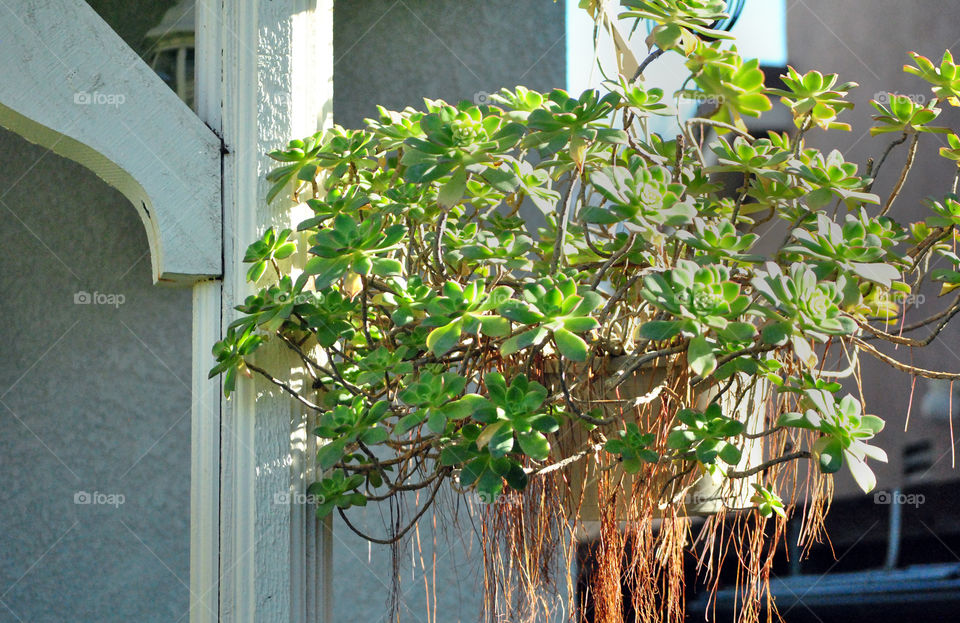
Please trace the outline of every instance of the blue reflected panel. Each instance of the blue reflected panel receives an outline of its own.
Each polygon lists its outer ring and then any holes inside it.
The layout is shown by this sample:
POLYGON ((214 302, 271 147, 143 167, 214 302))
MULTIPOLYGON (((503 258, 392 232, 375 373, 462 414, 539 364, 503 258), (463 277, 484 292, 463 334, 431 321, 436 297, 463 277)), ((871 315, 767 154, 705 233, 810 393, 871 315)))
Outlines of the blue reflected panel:
POLYGON ((788 58, 787 35, 787 15, 786 0, 747 0, 742 15, 732 32, 737 38, 738 51, 746 58, 759 58, 762 65, 773 66, 786 66, 788 58))
MULTIPOLYGON (((788 57, 787 42, 787 15, 786 0, 746 0, 743 12, 733 31, 737 39, 736 44, 742 55, 747 58, 755 57, 761 59, 761 64, 771 66, 786 66, 788 57)), ((573 93, 579 93, 588 88, 597 88, 602 79, 595 62, 596 55, 605 68, 615 68, 612 47, 607 37, 602 35, 599 56, 594 49, 592 21, 583 9, 578 8, 579 0, 566 0, 567 22, 567 88, 573 93)), ((645 33, 636 33, 632 40, 635 52, 642 58, 646 51, 643 41, 645 33)), ((624 32, 630 32, 630 25, 624 22, 624 32)), ((665 74, 675 71, 677 67, 671 67, 665 74)))
MULTIPOLYGON (((742 14, 732 32, 741 55, 747 58, 759 58, 762 65, 780 67, 787 65, 787 15, 786 0, 746 0, 742 14)), ((616 74, 616 66, 612 43, 606 33, 601 33, 599 44, 595 49, 593 38, 593 22, 583 9, 578 8, 579 0, 566 0, 567 22, 567 90, 576 95, 589 88, 598 88, 604 78, 597 67, 597 60, 609 72, 616 74)), ((669 94, 682 87, 686 71, 682 57, 671 52, 652 64, 645 73, 648 83, 662 88, 669 94)), ((679 130, 675 119, 654 117, 650 121, 651 130, 668 137, 676 134, 679 130)), ((646 31, 638 29, 631 39, 631 45, 638 57, 643 58, 647 51, 644 42, 646 31)), ((679 102, 680 117, 688 117, 696 113, 696 103, 688 100, 679 102)), ((630 33, 631 23, 622 22, 623 32, 630 33)))

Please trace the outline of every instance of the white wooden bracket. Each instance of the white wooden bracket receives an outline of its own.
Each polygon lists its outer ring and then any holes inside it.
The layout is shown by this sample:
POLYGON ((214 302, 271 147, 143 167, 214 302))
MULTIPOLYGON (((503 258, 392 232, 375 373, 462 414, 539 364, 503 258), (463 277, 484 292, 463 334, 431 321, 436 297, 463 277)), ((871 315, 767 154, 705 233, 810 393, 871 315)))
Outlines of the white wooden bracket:
MULTIPOLYGON (((154 281, 189 283, 221 275, 220 138, 211 131, 83 0, 8 0, 0 5, 0 56, 9 69, 0 82, 0 124, 29 140, 87 167, 130 200, 147 230, 154 281)), ((61 201, 70 201, 69 183, 65 182, 61 201)))

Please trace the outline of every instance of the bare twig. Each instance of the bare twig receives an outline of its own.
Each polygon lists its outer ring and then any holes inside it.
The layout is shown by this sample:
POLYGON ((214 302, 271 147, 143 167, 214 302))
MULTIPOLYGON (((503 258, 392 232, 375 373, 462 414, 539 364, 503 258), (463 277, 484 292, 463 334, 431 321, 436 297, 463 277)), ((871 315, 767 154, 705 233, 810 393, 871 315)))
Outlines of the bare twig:
POLYGON ((866 173, 875 180, 866 187, 866 192, 870 192, 874 184, 878 174, 881 168, 894 148, 907 141, 908 135, 905 131, 900 138, 891 142, 885 150, 882 156, 876 165, 876 167, 870 167, 866 173))
POLYGON ((646 57, 639 66, 632 78, 634 82, 642 77, 644 70, 654 61, 662 56, 666 51, 662 49, 657 49, 646 57))
MULTIPOLYGON (((440 478, 432 491, 430 496, 423 506, 418 512, 404 528, 390 537, 385 539, 380 539, 367 534, 355 527, 350 521, 342 509, 338 507, 338 512, 350 530, 362 538, 371 542, 383 545, 390 545, 397 542, 411 530, 430 507, 445 479, 440 478)), ((449 471, 449 468, 444 468, 445 471, 449 471)))
POLYGON ((565 243, 569 220, 568 214, 573 193, 572 192, 577 180, 571 172, 569 185, 563 198, 558 206, 557 217, 557 235, 551 265, 551 274, 556 273, 563 255, 563 248, 565 243))
POLYGON ((294 398, 309 408, 321 413, 325 410, 305 398, 285 382, 272 376, 265 370, 245 360, 244 365, 251 370, 259 374, 282 389, 294 398))
POLYGON ((795 460, 812 458, 813 455, 808 451, 797 451, 768 461, 749 469, 741 471, 736 471, 732 466, 727 470, 726 477, 735 479, 747 478, 779 464, 795 460))
POLYGON ((626 243, 609 258, 601 267, 591 283, 591 287, 594 291, 598 288, 608 270, 627 254, 633 247, 636 241, 637 236, 637 232, 632 232, 629 237, 626 243))
POLYGON ((918 147, 919 137, 919 133, 913 135, 909 148, 907 160, 901 172, 899 179, 887 201, 880 213, 880 217, 886 215, 899 195, 904 186, 910 171, 915 161, 918 147))
POLYGON ((960 374, 938 371, 924 369, 900 362, 892 357, 881 352, 871 345, 858 338, 854 337, 850 339, 859 347, 879 360, 900 371, 913 375, 931 379, 956 380, 960 380, 960 374))

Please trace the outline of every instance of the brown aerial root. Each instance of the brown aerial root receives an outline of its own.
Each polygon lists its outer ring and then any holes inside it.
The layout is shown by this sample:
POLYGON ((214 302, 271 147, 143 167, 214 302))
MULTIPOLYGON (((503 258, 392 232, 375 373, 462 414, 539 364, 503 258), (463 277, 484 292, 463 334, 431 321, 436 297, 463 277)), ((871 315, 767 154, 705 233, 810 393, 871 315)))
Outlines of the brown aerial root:
POLYGON ((565 521, 557 486, 554 477, 532 479, 525 491, 508 493, 484 508, 480 526, 483 557, 483 621, 508 621, 522 623, 538 621, 559 609, 569 609, 571 605, 558 603, 554 596, 562 594, 561 588, 572 594, 569 576, 557 577, 557 568, 571 569, 573 558, 572 539, 565 521), (561 580, 568 583, 562 587, 557 583, 561 580))
MULTIPOLYGON (((811 461, 767 462, 756 477, 784 499, 787 517, 764 518, 752 508, 730 509, 705 518, 683 517, 683 501, 702 474, 693 461, 644 463, 640 472, 627 476, 613 455, 596 450, 616 431, 606 424, 574 440, 587 450, 575 454, 559 452, 557 457, 577 457, 552 470, 551 463, 529 466, 531 477, 526 491, 507 493, 482 513, 484 621, 522 623, 556 620, 560 612, 572 623, 682 623, 692 578, 704 593, 709 620, 743 623, 771 623, 780 619, 769 590, 774 558, 788 539, 796 539, 799 556, 824 538, 824 520, 832 491, 831 478, 822 476, 811 461), (735 591, 735 616, 717 612, 716 595, 721 588, 735 591), (595 536, 586 558, 577 555, 577 539, 586 534, 595 536), (576 562, 588 564, 575 587, 576 562), (797 529, 787 532, 788 519, 796 515, 797 529)), ((655 435, 653 446, 660 454, 668 454, 667 438, 679 409, 694 404, 686 365, 672 365, 657 381, 661 389, 658 400, 638 401, 623 386, 612 391, 602 383, 608 374, 603 365, 570 373, 576 383, 565 400, 587 413, 599 405, 605 420, 618 430, 628 421, 655 435)), ((754 436, 765 457, 781 457, 811 446, 814 440, 811 432, 776 427, 779 414, 797 409, 798 394, 784 392, 770 399, 763 412, 762 433, 754 436)), ((535 361, 530 374, 555 391, 562 381, 543 372, 535 361)), ((731 390, 742 396, 745 389, 738 384, 731 390)), ((561 429, 558 440, 571 432, 561 429)))

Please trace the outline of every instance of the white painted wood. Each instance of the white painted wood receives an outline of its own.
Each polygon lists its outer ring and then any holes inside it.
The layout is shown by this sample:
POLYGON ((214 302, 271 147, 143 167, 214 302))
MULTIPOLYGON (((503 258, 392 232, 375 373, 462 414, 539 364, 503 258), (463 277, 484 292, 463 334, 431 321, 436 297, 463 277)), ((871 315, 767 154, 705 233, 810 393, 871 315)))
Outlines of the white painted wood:
POLYGON ((189 282, 221 274, 220 169, 219 140, 83 0, 7 0, 0 5, 0 55, 13 70, 5 73, 0 85, 0 125, 85 166, 123 193, 135 206, 147 231, 155 280, 167 282, 189 282))
POLYGON ((207 372, 214 364, 210 346, 220 337, 221 285, 220 281, 204 281, 193 286, 192 381, 191 469, 190 556, 190 623, 216 623, 218 619, 219 537, 220 426, 220 383, 218 378, 208 379, 207 372))
MULTIPOLYGON (((224 157, 224 278, 222 284, 222 326, 236 318, 234 307, 250 292, 242 259, 247 245, 267 226, 286 227, 300 220, 281 197, 270 207, 264 201, 268 186, 263 176, 274 165, 264 154, 296 136, 313 134, 329 114, 332 100, 332 0, 198 0, 198 55, 215 53, 219 42, 222 81, 218 87, 219 119, 213 109, 210 83, 198 82, 199 113, 221 132, 228 152, 224 157)), ((221 468, 219 534, 220 551, 219 618, 223 621, 322 621, 329 602, 323 599, 330 566, 322 527, 309 507, 277 502, 302 495, 311 480, 316 448, 310 433, 311 421, 294 402, 263 380, 242 380, 232 398, 221 405, 220 436, 221 468)), ((256 356, 258 364, 269 369, 292 369, 296 364, 282 348, 266 348, 256 356)), ((200 60, 205 72, 211 73, 216 60, 200 60)))
MULTIPOLYGON (((192 411, 191 448, 192 460, 191 503, 190 623, 219 623, 221 446, 221 386, 219 378, 208 379, 208 371, 212 365, 211 345, 222 335, 222 280, 198 283, 194 288, 193 307, 192 411)), ((221 131, 222 47, 219 0, 199 0, 196 13, 195 62, 195 105, 198 116, 212 128, 221 131)), ((221 214, 223 209, 222 196, 218 194, 216 205, 221 214)))

